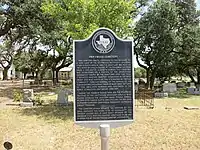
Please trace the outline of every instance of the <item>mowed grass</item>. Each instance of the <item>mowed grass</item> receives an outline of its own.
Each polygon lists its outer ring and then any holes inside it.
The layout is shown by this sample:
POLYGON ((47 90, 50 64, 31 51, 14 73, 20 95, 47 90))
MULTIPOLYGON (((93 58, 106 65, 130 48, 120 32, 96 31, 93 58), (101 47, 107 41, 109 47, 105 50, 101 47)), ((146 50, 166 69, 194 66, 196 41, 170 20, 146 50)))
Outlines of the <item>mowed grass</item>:
MULTIPOLYGON (((194 96, 187 99, 178 99, 174 98, 158 99, 155 100, 155 109, 146 109, 136 108, 135 113, 135 122, 130 125, 111 130, 110 145, 110 150, 178 150, 200 150, 200 110, 186 110, 182 108, 185 106, 200 106, 200 97, 194 96)), ((73 119, 73 110, 72 106, 65 107, 47 106, 31 108, 16 108, 0 109, 0 144, 3 145, 4 141, 8 140, 12 142, 15 150, 90 150, 100 150, 100 141, 99 130, 86 128, 75 125, 73 119)), ((0 150, 4 147, 0 146, 0 150)))

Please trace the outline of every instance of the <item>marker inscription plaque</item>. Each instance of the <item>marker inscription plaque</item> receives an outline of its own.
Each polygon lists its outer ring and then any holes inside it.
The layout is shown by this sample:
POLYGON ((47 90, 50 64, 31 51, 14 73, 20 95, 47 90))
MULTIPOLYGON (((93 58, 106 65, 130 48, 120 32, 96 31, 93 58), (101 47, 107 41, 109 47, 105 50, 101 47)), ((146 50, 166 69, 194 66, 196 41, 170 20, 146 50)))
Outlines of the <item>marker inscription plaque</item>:
POLYGON ((86 40, 80 40, 74 41, 74 82, 75 104, 74 102, 75 110, 75 122, 78 124, 90 127, 98 127, 103 121, 111 125, 111 127, 115 127, 131 123, 133 120, 133 101, 134 97, 133 88, 133 75, 132 52, 132 41, 126 41, 118 39, 112 31, 104 28, 100 28, 92 34, 90 38, 86 40))

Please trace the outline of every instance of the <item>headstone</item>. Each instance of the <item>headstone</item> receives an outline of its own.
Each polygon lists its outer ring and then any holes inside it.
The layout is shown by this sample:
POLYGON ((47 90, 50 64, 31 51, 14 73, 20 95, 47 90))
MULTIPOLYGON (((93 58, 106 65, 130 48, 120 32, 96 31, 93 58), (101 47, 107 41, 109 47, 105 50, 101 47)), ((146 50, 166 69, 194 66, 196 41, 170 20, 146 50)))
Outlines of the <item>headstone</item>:
POLYGON ((190 87, 190 82, 186 82, 186 87, 190 87))
POLYGON ((23 102, 32 102, 33 98, 33 89, 23 89, 23 102))
POLYGON ((137 82, 135 82, 135 92, 138 92, 138 87, 139 89, 137 82))
POLYGON ((189 84, 190 87, 195 87, 195 83, 194 82, 190 82, 190 86, 189 84))
POLYGON ((68 89, 67 91, 68 95, 73 95, 73 90, 72 89, 68 89))
POLYGON ((199 89, 200 89, 200 84, 196 84, 196 88, 199 89))
POLYGON ((159 98, 168 97, 168 93, 162 92, 155 92, 154 95, 154 97, 159 98))
POLYGON ((195 95, 199 95, 200 93, 200 91, 197 87, 194 92, 195 95))
POLYGON ((23 102, 21 104, 22 107, 32 107, 33 105, 33 97, 34 97, 33 93, 33 89, 23 89, 23 102))
POLYGON ((49 92, 48 95, 55 95, 55 92, 49 92))
POLYGON ((187 93, 190 94, 195 95, 199 95, 200 94, 200 90, 198 88, 190 87, 188 88, 187 89, 187 93))
POLYGON ((61 88, 59 91, 57 99, 57 104, 60 105, 67 105, 68 103, 68 94, 66 90, 67 89, 61 88))
POLYGON ((145 87, 145 81, 143 79, 139 79, 139 82, 138 89, 144 89, 145 87))
POLYGON ((177 91, 177 87, 175 83, 164 83, 163 86, 163 92, 173 93, 177 91))
POLYGON ((85 40, 78 40, 74 41, 74 66, 75 76, 74 80, 75 114, 75 123, 86 127, 99 128, 103 124, 108 124, 111 128, 118 127, 129 124, 133 122, 133 109, 134 85, 132 49, 132 41, 130 40, 125 41, 118 39, 112 31, 108 29, 102 28, 97 30, 93 33, 91 37, 85 40))
POLYGON ((194 94, 194 92, 196 88, 192 87, 188 87, 190 88, 187 88, 187 93, 190 94, 194 94))
POLYGON ((184 88, 186 85, 186 83, 184 82, 178 82, 177 84, 177 88, 184 88))

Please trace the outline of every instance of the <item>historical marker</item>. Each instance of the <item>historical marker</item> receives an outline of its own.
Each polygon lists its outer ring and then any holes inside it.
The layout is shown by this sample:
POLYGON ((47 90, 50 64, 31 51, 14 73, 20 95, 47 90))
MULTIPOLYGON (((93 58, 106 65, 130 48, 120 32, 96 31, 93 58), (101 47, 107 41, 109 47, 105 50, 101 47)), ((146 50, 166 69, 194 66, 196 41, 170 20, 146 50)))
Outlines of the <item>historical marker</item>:
POLYGON ((100 125, 104 123, 108 124, 112 127, 116 127, 132 123, 133 119, 133 107, 134 91, 133 83, 134 78, 133 74, 132 53, 132 41, 119 40, 111 30, 104 28, 100 28, 94 32, 90 38, 85 40, 78 40, 74 41, 74 85, 75 101, 74 105, 75 123, 88 127, 94 127, 99 128, 100 125))

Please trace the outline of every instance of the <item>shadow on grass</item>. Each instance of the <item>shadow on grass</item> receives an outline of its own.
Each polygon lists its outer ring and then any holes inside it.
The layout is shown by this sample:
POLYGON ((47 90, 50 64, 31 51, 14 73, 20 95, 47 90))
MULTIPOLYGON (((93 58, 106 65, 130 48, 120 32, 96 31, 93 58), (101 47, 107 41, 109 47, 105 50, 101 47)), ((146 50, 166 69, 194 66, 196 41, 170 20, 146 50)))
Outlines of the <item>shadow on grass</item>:
POLYGON ((37 117, 42 119, 49 120, 53 121, 54 119, 69 120, 73 119, 73 112, 74 114, 73 108, 73 104, 71 104, 67 106, 58 106, 52 105, 42 106, 30 108, 26 108, 18 110, 18 112, 20 115, 31 116, 37 116, 37 117))
POLYGON ((171 94, 170 93, 169 98, 174 98, 183 99, 190 98, 194 95, 184 94, 171 94))
POLYGON ((3 89, 0 89, 0 97, 6 97, 10 99, 13 99, 14 97, 14 91, 16 91, 22 93, 23 93, 23 89, 33 89, 34 93, 37 93, 44 92, 42 93, 47 92, 55 92, 56 90, 56 88, 54 87, 46 87, 48 86, 44 87, 41 87, 37 86, 39 87, 23 87, 25 88, 19 87, 7 87, 3 89))

